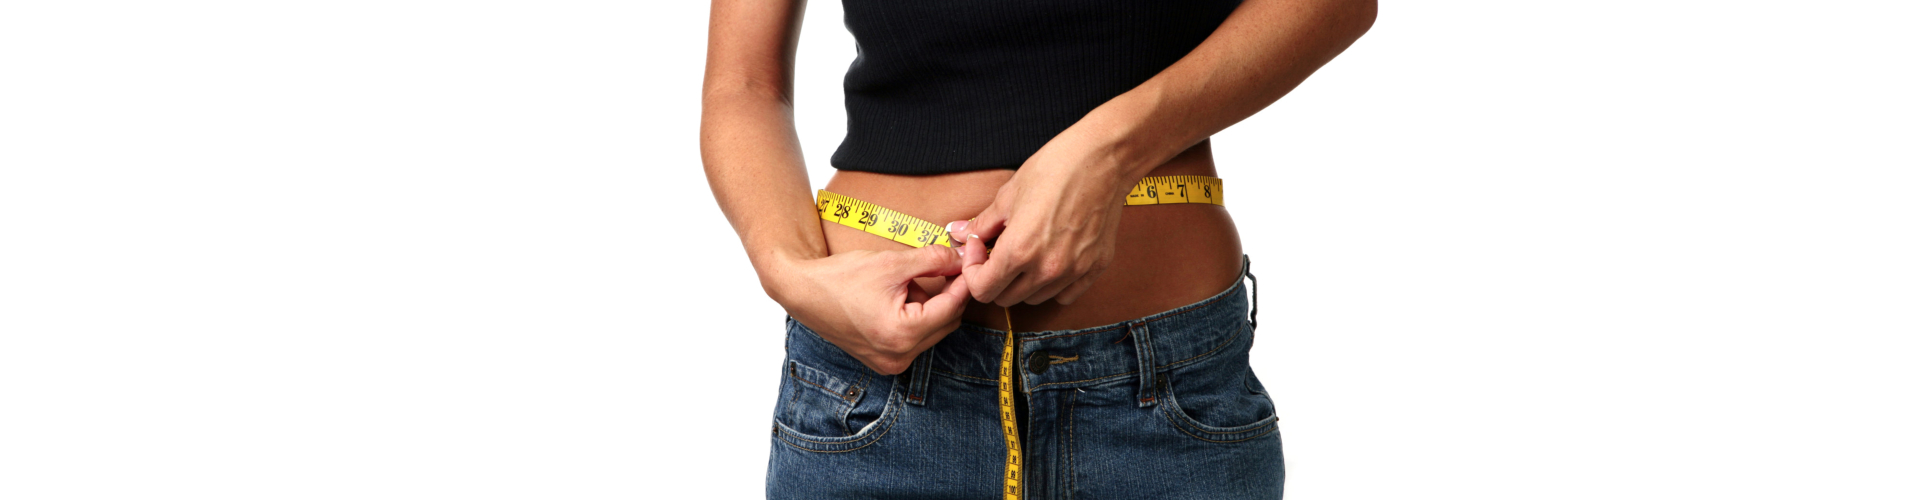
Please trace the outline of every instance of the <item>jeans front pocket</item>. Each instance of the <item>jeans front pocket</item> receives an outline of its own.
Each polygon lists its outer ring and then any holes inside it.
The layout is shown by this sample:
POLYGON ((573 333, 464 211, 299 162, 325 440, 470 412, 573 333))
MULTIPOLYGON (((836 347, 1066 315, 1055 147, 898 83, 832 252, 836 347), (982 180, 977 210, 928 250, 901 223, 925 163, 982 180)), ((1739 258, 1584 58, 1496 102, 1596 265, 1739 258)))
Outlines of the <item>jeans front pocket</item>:
POLYGON ((898 381, 896 377, 881 375, 868 369, 797 321, 788 319, 788 357, 783 368, 780 398, 776 404, 774 428, 775 437, 795 447, 815 451, 847 451, 869 444, 884 434, 898 415, 898 381))
POLYGON ((1278 430, 1277 416, 1273 402, 1248 365, 1245 350, 1227 353, 1204 362, 1169 371, 1157 381, 1161 412, 1176 429, 1189 436, 1204 441, 1220 443, 1239 442, 1267 436, 1278 430))
POLYGON ((819 436, 842 436, 854 434, 847 418, 865 395, 863 387, 850 384, 837 377, 794 360, 788 359, 778 414, 781 420, 796 431, 819 436))

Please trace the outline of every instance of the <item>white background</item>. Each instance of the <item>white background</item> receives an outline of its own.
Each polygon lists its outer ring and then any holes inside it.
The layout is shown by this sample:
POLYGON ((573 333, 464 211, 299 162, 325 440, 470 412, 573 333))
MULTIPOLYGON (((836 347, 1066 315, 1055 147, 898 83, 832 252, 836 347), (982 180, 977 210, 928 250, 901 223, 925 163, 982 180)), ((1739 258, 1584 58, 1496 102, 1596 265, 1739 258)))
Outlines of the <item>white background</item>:
MULTIPOLYGON (((16 1, 0 4, 0 498, 752 498, 760 496, 781 350, 781 309, 764 295, 705 186, 695 142, 707 6, 700 2, 474 2, 386 0, 317 2, 16 1)), ((1920 498, 1920 412, 1920 196, 1916 8, 1911 2, 1386 1, 1373 31, 1286 99, 1216 138, 1216 154, 1261 285, 1262 341, 1253 362, 1280 404, 1293 499, 1481 498, 1920 498)), ((810 6, 799 64, 798 118, 814 185, 824 184, 844 124, 838 82, 854 52, 835 1, 810 6)))

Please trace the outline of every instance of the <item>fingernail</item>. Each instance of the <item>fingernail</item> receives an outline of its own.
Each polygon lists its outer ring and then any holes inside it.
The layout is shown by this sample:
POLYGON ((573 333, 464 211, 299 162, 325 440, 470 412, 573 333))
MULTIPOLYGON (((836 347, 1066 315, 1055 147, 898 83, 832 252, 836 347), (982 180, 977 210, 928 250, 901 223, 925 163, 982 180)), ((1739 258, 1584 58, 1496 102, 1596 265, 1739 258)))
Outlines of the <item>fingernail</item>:
POLYGON ((951 233, 963 230, 967 227, 970 221, 954 221, 947 224, 946 228, 947 232, 951 233))
POLYGON ((964 245, 959 247, 955 247, 956 251, 960 257, 965 257, 965 249, 964 245))

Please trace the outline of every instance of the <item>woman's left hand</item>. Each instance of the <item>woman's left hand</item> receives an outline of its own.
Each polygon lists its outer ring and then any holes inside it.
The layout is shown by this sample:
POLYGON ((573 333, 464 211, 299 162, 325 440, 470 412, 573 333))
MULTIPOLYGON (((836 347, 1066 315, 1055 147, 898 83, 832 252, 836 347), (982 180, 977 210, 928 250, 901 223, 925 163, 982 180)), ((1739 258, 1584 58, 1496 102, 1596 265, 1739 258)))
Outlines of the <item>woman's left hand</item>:
POLYGON ((971 221, 956 221, 947 225, 953 242, 965 242, 963 273, 975 300, 1009 306, 1017 303, 1040 304, 1051 299, 1067 305, 1077 299, 1112 262, 1126 189, 1132 187, 1114 155, 1102 153, 1097 141, 1077 140, 1070 131, 1057 136, 1029 158, 998 191, 992 204, 971 221), (990 256, 983 242, 996 240, 990 256))

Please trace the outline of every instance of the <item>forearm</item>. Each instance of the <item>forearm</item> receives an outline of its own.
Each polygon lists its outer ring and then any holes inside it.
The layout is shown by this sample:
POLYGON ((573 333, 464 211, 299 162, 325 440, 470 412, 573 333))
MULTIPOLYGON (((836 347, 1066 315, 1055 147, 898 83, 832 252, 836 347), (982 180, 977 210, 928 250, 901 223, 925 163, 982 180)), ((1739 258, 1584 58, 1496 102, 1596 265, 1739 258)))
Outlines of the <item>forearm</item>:
POLYGON ((722 210, 738 236, 770 294, 784 262, 827 256, 827 250, 791 118, 791 107, 775 99, 738 92, 708 93, 703 104, 701 151, 709 184, 722 210))
POLYGON ((718 204, 741 240, 768 293, 778 300, 777 285, 781 274, 793 260, 823 257, 829 253, 817 218, 792 118, 792 63, 805 3, 801 0, 715 0, 710 22, 707 65, 703 85, 700 143, 705 172, 718 204))
POLYGON ((813 200, 791 115, 791 107, 782 89, 710 74, 703 100, 701 131, 701 153, 710 188, 745 249, 766 293, 785 305, 781 291, 791 262, 828 256, 828 251, 813 200))
POLYGON ((713 0, 702 101, 700 144, 705 173, 716 200, 745 247, 764 290, 794 318, 875 371, 889 375, 901 373, 915 357, 957 327, 967 302, 964 278, 956 278, 942 294, 927 294, 912 283, 915 277, 956 275, 959 271, 958 253, 942 245, 913 250, 853 251, 830 255, 804 166, 792 117, 793 64, 805 0, 713 0))
POLYGON ((1273 103, 1346 48, 1371 27, 1376 8, 1374 0, 1245 0, 1209 37, 1186 56, 1142 84, 1100 106, 1069 129, 1069 133, 1083 134, 1099 149, 1116 181, 1124 186, 1192 146, 1273 103))

